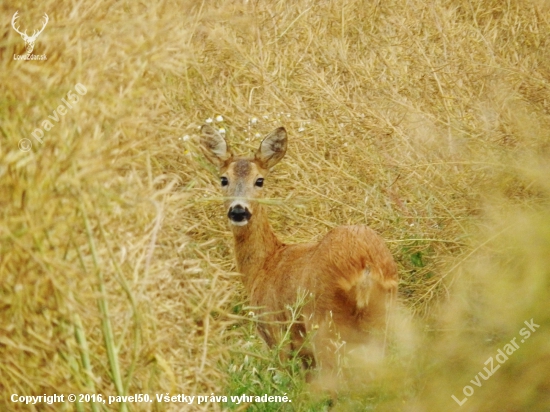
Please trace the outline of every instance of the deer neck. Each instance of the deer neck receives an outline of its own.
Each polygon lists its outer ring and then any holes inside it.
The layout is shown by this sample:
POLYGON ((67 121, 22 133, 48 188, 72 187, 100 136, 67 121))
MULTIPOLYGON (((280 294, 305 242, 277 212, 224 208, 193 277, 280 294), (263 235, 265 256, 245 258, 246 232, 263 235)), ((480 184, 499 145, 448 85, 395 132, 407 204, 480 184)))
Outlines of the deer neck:
POLYGON ((258 205, 257 209, 247 225, 243 226, 238 226, 232 225, 232 229, 234 237, 235 243, 237 266, 238 271, 244 275, 244 279, 245 286, 249 284, 254 277, 264 266, 266 262, 282 245, 271 228, 265 212, 261 205, 258 205))

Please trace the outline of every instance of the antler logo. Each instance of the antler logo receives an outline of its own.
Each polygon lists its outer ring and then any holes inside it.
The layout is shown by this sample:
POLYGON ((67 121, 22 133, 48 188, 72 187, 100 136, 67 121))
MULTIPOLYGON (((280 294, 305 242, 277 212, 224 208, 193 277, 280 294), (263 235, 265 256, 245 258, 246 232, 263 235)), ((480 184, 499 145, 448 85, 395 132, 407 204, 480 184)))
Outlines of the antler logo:
MULTIPOLYGON (((34 30, 31 36, 27 35, 27 31, 23 32, 20 31, 18 25, 16 28, 16 21, 18 17, 18 11, 16 11, 12 19, 12 26, 17 33, 20 34, 25 43, 26 51, 25 55, 20 55, 19 58, 23 60, 29 60, 34 48, 35 42, 38 37, 42 32, 46 26, 49 20, 49 16, 45 13, 43 17, 44 21, 42 28, 39 30, 34 30)), ((35 56, 39 58, 37 59, 45 60, 45 55, 40 56, 35 56)))

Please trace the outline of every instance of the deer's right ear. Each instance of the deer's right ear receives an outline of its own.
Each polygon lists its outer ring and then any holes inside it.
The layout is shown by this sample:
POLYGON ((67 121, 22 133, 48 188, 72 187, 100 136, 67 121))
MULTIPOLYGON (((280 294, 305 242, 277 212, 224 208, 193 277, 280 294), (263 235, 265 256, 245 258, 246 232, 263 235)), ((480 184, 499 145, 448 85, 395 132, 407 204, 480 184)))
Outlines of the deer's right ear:
POLYGON ((219 168, 222 167, 225 162, 232 157, 232 155, 225 140, 219 132, 209 125, 203 125, 201 128, 201 136, 200 143, 204 153, 208 160, 219 168))

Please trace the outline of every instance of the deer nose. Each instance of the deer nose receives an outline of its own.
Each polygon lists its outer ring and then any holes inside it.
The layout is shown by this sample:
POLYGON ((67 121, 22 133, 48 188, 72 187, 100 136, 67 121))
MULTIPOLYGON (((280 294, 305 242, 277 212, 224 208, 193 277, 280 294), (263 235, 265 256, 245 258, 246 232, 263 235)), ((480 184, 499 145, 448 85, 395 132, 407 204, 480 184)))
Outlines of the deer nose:
POLYGON ((244 222, 250 219, 251 215, 250 211, 246 208, 241 205, 236 205, 231 207, 230 206, 228 213, 228 218, 234 222, 244 222))

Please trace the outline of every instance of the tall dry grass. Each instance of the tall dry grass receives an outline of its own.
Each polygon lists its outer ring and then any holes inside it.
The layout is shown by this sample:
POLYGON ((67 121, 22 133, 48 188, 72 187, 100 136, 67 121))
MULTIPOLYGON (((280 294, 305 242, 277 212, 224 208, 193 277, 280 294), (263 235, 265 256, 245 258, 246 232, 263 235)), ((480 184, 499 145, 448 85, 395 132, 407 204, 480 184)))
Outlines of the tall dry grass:
MULTIPOLYGON (((10 1, 2 3, 0 146, 0 403, 4 410, 182 410, 182 404, 76 404, 27 406, 9 401, 11 394, 100 393, 107 395, 142 393, 229 394, 245 390, 292 390, 297 399, 308 391, 295 378, 282 378, 266 349, 255 340, 232 258, 232 246, 217 188, 217 178, 197 150, 197 126, 220 114, 230 142, 240 152, 254 151, 265 133, 282 124, 290 133, 289 154, 265 184, 271 200, 270 215, 274 228, 287 243, 317 239, 336 225, 366 222, 386 238, 400 266, 400 296, 406 308, 415 315, 420 345, 413 357, 390 356, 388 367, 364 374, 336 404, 335 410, 548 410, 550 240, 549 188, 550 98, 550 5, 544 1, 326 1, 126 2, 116 1, 63 3, 48 1, 37 3, 10 1), (519 333, 524 321, 533 318, 540 327, 460 408, 454 400, 483 367, 486 359, 519 333), (47 61, 13 61, 13 54, 22 54, 25 44, 8 23, 17 9, 21 28, 37 28, 45 11, 51 19, 36 43, 34 54, 47 54, 47 61), (31 135, 79 82, 88 89, 39 143, 31 135), (25 137, 34 144, 24 153, 17 145, 25 137)), ((286 405, 289 410, 316 410, 315 398, 286 405)), ((205 404, 187 410, 222 410, 223 404, 205 404)))

